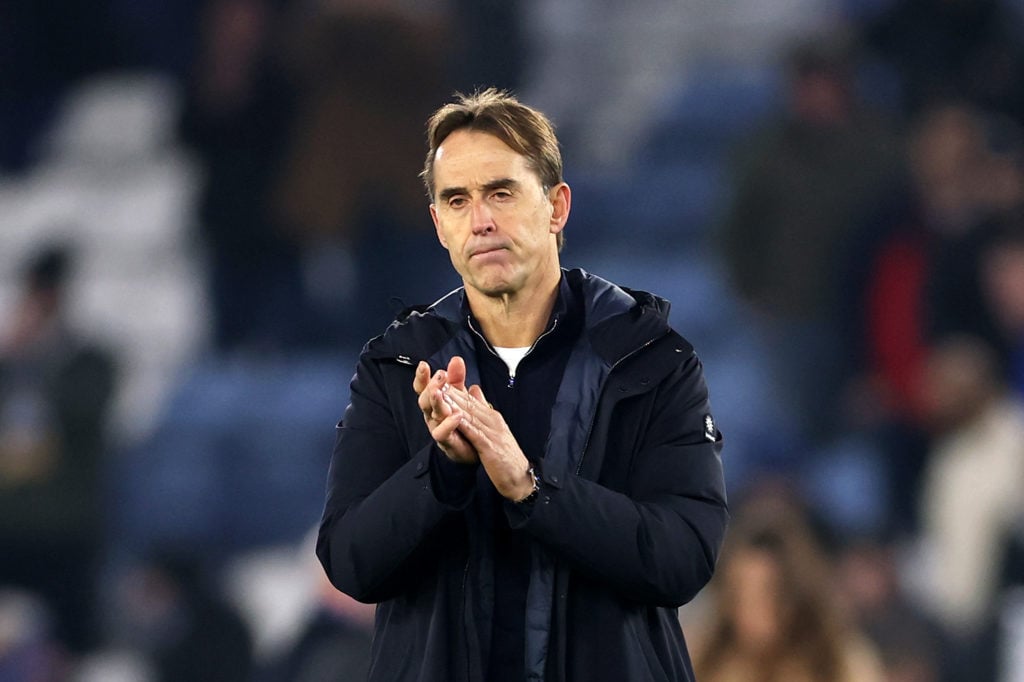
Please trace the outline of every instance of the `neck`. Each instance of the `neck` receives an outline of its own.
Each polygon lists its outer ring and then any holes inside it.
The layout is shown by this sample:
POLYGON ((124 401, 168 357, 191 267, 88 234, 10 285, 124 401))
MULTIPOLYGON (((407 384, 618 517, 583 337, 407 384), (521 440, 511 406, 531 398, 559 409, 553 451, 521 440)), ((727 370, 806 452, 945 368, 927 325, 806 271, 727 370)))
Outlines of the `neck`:
POLYGON ((528 291, 489 296, 467 286, 466 291, 470 306, 484 336, 492 345, 502 347, 524 347, 532 345, 544 331, 557 299, 560 276, 560 269, 553 276, 546 279, 544 285, 528 291))

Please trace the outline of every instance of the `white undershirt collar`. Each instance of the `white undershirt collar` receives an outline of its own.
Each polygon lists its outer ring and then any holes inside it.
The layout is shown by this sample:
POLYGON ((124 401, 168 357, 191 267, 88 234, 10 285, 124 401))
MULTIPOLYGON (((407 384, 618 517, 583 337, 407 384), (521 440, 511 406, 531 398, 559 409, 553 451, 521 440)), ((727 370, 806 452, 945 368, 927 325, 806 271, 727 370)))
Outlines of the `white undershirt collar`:
POLYGON ((504 361, 508 368, 510 377, 515 377, 516 371, 519 363, 527 353, 532 346, 511 348, 505 347, 499 347, 495 346, 494 350, 500 358, 504 361))

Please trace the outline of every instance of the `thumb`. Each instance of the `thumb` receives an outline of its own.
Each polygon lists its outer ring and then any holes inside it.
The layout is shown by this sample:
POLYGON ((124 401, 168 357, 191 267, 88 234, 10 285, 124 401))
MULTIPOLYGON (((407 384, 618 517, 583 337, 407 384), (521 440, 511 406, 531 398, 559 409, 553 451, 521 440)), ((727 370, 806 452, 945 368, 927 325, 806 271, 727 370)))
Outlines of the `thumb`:
POLYGON ((450 361, 447 370, 447 383, 460 390, 464 390, 467 371, 465 361, 459 356, 454 356, 450 361))

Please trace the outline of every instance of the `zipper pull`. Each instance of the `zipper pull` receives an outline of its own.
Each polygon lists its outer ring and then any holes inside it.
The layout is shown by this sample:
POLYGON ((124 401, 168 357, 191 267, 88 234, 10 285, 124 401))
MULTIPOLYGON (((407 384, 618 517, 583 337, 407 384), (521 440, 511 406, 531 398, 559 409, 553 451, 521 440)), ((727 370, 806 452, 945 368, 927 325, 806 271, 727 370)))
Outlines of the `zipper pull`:
POLYGON ((515 384, 515 377, 514 375, 510 375, 508 381, 507 388, 509 389, 513 389, 515 384))

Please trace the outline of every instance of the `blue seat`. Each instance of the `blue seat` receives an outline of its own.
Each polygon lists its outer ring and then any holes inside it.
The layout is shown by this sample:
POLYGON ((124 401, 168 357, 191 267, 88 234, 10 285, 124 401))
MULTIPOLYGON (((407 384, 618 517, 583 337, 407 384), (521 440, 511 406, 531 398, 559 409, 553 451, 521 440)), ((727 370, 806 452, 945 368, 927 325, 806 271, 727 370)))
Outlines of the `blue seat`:
POLYGON ((782 104, 784 76, 780 67, 773 65, 764 66, 708 63, 697 66, 678 90, 669 97, 661 120, 653 126, 652 131, 643 144, 642 163, 663 163, 685 158, 691 159, 721 155, 733 142, 779 110, 782 104))
POLYGON ((179 387, 162 420, 150 437, 119 457, 113 475, 113 521, 118 541, 139 552, 155 546, 189 547, 201 551, 233 551, 266 544, 297 541, 317 522, 322 508, 326 474, 338 420, 348 400, 348 384, 355 361, 352 357, 308 357, 274 362, 208 360, 195 366, 179 387))

